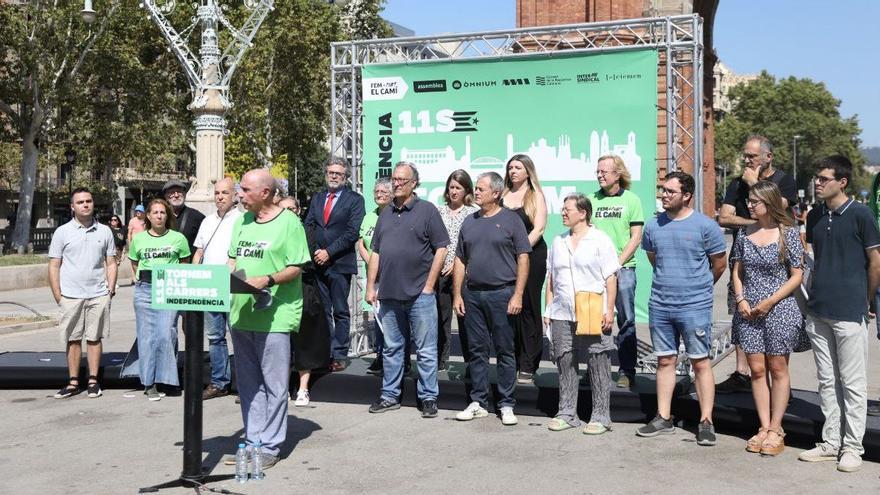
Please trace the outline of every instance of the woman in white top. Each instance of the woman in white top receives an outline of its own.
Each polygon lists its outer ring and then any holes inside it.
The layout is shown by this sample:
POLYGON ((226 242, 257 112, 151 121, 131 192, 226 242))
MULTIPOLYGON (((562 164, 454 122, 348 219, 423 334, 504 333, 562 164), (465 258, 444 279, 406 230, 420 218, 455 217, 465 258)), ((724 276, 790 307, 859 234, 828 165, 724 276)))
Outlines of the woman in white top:
POLYGON ((547 260, 548 272, 547 276, 545 325, 549 326, 551 353, 559 372, 559 411, 547 426, 554 432, 580 426, 581 422, 577 416, 578 388, 579 384, 577 351, 586 348, 588 355, 587 361, 592 387, 592 412, 590 420, 583 433, 597 435, 611 430, 610 410, 611 370, 610 352, 614 347, 612 332, 617 286, 616 274, 620 267, 615 246, 608 235, 591 226, 592 204, 584 194, 572 194, 565 198, 562 214, 563 224, 570 229, 556 237, 551 246, 547 260), (597 336, 575 336, 577 326, 574 301, 576 291, 586 291, 603 294, 602 334, 597 336))

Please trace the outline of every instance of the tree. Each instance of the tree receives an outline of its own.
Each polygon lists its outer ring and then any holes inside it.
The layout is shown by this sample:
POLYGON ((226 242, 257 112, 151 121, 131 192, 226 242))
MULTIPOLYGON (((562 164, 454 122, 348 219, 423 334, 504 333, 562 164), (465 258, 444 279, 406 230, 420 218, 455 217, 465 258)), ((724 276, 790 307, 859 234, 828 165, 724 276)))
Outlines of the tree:
MULTIPOLYGON (((859 190, 869 188, 871 179, 863 168, 864 159, 858 149, 860 129, 857 116, 842 118, 839 111, 840 101, 833 96, 823 83, 793 77, 777 80, 765 71, 756 80, 736 86, 730 90, 729 96, 733 103, 731 112, 715 127, 716 162, 732 165, 729 176, 736 176, 741 167, 740 152, 748 135, 759 134, 767 137, 774 144, 774 165, 791 174, 793 163, 793 135, 802 136, 797 142, 797 183, 799 188, 809 190, 809 183, 815 172, 816 163, 824 157, 834 154, 842 154, 850 158, 855 166, 853 186, 848 190, 856 195, 859 190)), ((719 188, 719 193, 723 194, 724 188, 719 188)))

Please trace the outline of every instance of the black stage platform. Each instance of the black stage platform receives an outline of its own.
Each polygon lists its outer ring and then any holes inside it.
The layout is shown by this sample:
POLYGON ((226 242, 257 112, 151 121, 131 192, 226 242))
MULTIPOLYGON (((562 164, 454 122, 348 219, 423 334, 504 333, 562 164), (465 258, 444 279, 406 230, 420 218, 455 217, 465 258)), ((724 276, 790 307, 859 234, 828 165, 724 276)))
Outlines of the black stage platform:
MULTIPOLYGON (((66 357, 63 352, 8 352, 0 354, 0 389, 59 388, 67 381, 66 357)), ((365 374, 372 358, 355 358, 345 371, 336 373, 314 370, 310 389, 314 398, 322 402, 363 404, 365 408, 377 398, 381 384, 381 378, 365 374)), ((544 362, 533 384, 517 386, 516 414, 527 417, 522 422, 543 424, 558 411, 558 381, 556 369, 544 362)), ((787 444, 808 447, 819 440, 823 421, 817 392, 795 389, 783 425, 787 435, 787 444)), ((612 388, 611 407, 612 421, 624 423, 642 423, 653 417, 657 408, 654 375, 638 374, 632 389, 612 388)), ((749 437, 758 429, 757 417, 751 394, 717 394, 713 419, 719 432, 749 437)), ((440 396, 438 401, 441 409, 462 410, 468 403, 464 362, 450 362, 448 371, 439 373, 440 396)), ((699 405, 689 377, 678 377, 672 414, 687 428, 699 421, 699 405)), ((139 386, 138 379, 119 379, 119 373, 125 353, 105 353, 102 358, 101 383, 105 389, 135 388, 139 386)), ((880 418, 869 416, 864 441, 866 460, 880 461, 880 418)), ((578 410, 580 417, 589 418, 591 403, 588 380, 581 380, 578 410)), ((402 405, 415 407, 415 361, 413 371, 404 381, 402 405)), ((205 354, 205 378, 210 378, 207 352, 205 354)), ((80 379, 87 378, 85 355, 80 379)), ((490 366, 490 382, 496 384, 494 367, 490 366)), ((183 353, 179 354, 179 370, 183 374, 183 353)), ((294 371, 291 384, 296 384, 294 371)))

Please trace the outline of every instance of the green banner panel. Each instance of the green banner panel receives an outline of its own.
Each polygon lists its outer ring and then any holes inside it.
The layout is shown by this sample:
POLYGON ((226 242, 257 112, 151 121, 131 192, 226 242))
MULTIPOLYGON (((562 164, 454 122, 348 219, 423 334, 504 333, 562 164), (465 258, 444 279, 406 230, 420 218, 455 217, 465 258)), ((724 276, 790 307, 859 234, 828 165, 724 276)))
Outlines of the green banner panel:
MULTIPOLYGON (((550 213, 544 238, 549 242, 564 229, 560 214, 564 196, 573 192, 597 191, 596 158, 609 152, 622 156, 633 178, 632 190, 641 198, 647 218, 656 211, 657 87, 658 55, 653 49, 606 54, 541 57, 401 65, 367 65, 362 70, 364 190, 368 203, 376 177, 390 176, 394 162, 406 160, 416 164, 420 174, 419 196, 440 204, 447 176, 456 169, 465 169, 474 178, 484 171, 496 171, 503 176, 505 163, 512 154, 525 153, 534 160, 550 213)), ((647 320, 647 299, 650 288, 650 268, 643 251, 638 252, 637 318, 642 322, 647 320)))
POLYGON ((230 273, 227 265, 209 265, 167 264, 153 267, 152 300, 152 309, 164 309, 184 311, 197 311, 230 312, 230 273))

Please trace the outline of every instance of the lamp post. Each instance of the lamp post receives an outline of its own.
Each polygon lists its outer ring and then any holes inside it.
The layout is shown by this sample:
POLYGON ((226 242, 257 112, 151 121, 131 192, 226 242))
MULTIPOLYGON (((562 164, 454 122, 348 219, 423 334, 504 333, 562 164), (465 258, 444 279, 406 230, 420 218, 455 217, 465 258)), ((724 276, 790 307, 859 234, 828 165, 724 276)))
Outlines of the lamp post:
POLYGON ((797 143, 798 139, 802 139, 802 135, 794 135, 793 138, 793 179, 796 185, 797 183, 797 143))
MULTIPOLYGON (((142 5, 169 45, 169 50, 175 55, 187 77, 193 97, 188 107, 194 114, 193 124, 196 136, 196 176, 187 195, 187 204, 207 214, 213 209, 213 183, 223 178, 224 164, 224 138, 227 132, 225 114, 232 105, 227 97, 231 79, 246 51, 250 47, 258 29, 273 7, 273 0, 242 0, 250 15, 241 27, 236 27, 225 17, 223 0, 201 0, 191 5, 196 11, 188 18, 192 21, 185 29, 178 31, 167 17, 176 7, 176 0, 142 0, 142 5), (189 46, 188 33, 195 31, 196 26, 201 28, 200 43, 197 56, 189 46), (230 35, 222 50, 218 32, 221 27, 227 30, 230 35)), ((84 0, 83 18, 86 23, 94 21, 96 14, 92 7, 92 0, 84 0)))
POLYGON ((64 153, 66 164, 66 173, 68 181, 68 194, 72 193, 72 181, 76 160, 77 155, 75 151, 69 148, 64 153))

